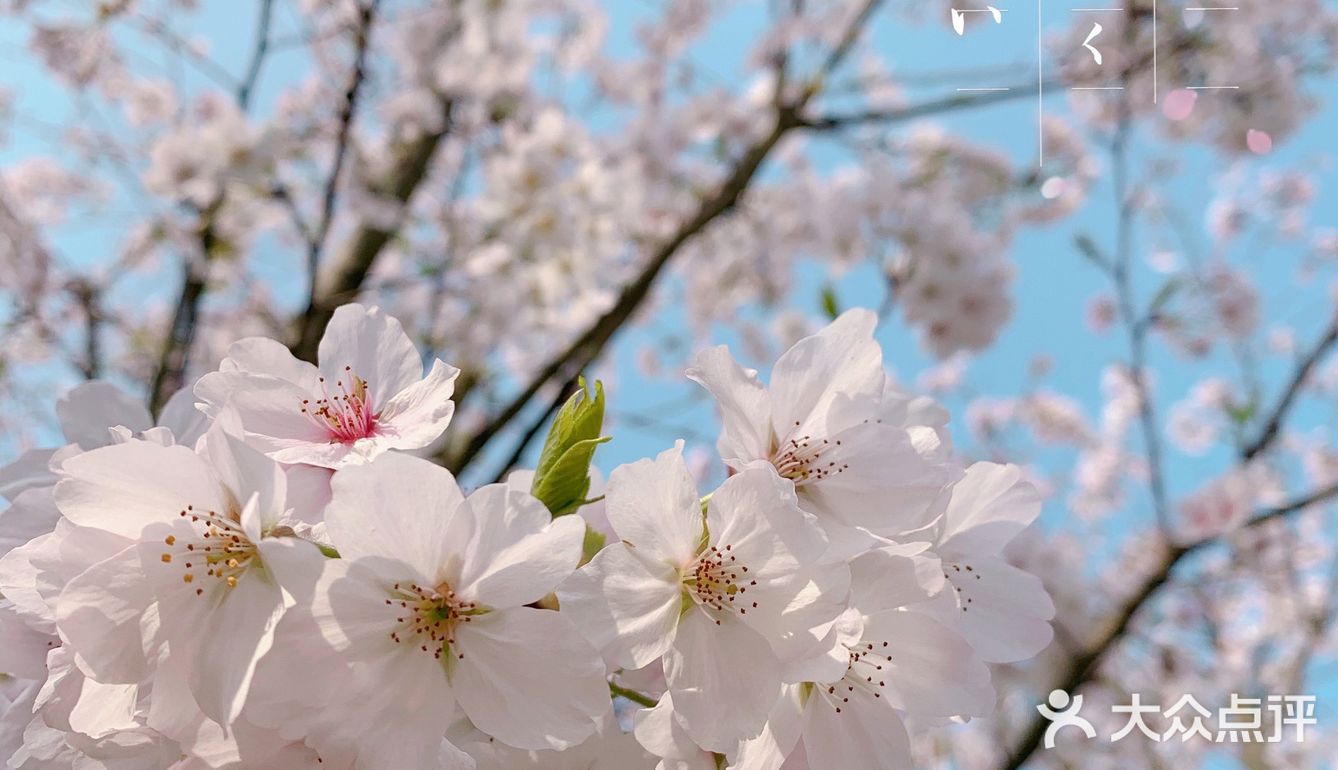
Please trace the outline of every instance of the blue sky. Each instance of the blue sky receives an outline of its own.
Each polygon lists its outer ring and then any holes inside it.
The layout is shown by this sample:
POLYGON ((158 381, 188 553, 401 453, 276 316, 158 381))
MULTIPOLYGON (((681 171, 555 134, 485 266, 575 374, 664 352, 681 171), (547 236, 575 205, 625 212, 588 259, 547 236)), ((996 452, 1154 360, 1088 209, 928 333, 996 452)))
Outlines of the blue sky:
MULTIPOLYGON (((1046 386, 1078 398, 1094 415, 1100 404, 1099 374, 1104 364, 1127 356, 1121 335, 1093 336, 1082 321, 1087 299, 1105 286, 1103 277, 1078 255, 1073 240, 1081 233, 1108 244, 1115 229, 1113 194, 1104 175, 1081 212, 1055 226, 1020 231, 1011 251, 1017 266, 1015 313, 996 345, 971 364, 971 377, 978 394, 1013 394, 1025 388, 1029 361, 1038 353, 1051 353, 1056 364, 1046 386)), ((915 81, 927 73, 960 73, 908 91, 911 101, 951 94, 955 87, 1014 86, 1035 77, 1036 12, 1029 2, 1009 7, 1002 24, 974 23, 963 37, 955 35, 944 17, 913 24, 887 13, 879 17, 872 40, 894 70, 915 81)), ((28 56, 19 27, 0 26, 0 86, 15 95, 20 118, 8 144, 0 147, 0 165, 52 149, 44 125, 68 124, 73 107, 28 56)), ((1036 158, 1037 100, 1028 95, 1013 102, 936 117, 933 122, 1024 162, 1036 158)), ((1146 125, 1134 142, 1134 160, 1158 153, 1175 157, 1185 170, 1164 184, 1165 197, 1177 201, 1206 244, 1202 223, 1215 181, 1229 169, 1221 157, 1201 147, 1159 141, 1153 125, 1146 125)), ((624 333, 616 345, 617 380, 610 392, 611 410, 625 414, 668 405, 681 409, 696 386, 683 382, 641 381, 632 365, 636 350, 658 331, 682 325, 681 308, 673 308, 651 328, 624 333)), ((691 53, 700 71, 724 83, 743 83, 743 41, 752 41, 765 22, 765 3, 736 4, 691 53)), ((1268 305, 1265 317, 1286 320, 1303 329, 1316 328, 1328 306, 1324 291, 1297 291, 1295 269, 1298 253, 1276 248, 1268 253, 1268 269, 1257 270, 1268 305)), ((183 29, 207 41, 213 57, 231 72, 240 72, 252 45, 254 18, 231 3, 203 3, 203 13, 183 29)), ((1328 138, 1338 132, 1338 104, 1330 104, 1300 133, 1263 160, 1245 159, 1242 164, 1323 168, 1335 162, 1328 138)), ((1235 375, 1225 356, 1188 363, 1155 346, 1152 360, 1163 410, 1204 374, 1235 375)), ((108 220, 75 221, 51 236, 62 255, 76 263, 98 262, 115 244, 108 220)), ((906 383, 933 363, 894 314, 879 332, 890 365, 906 383)), ((667 434, 623 424, 600 453, 598 463, 605 468, 655 452, 671 440, 667 434)), ((307 70, 299 48, 283 49, 268 62, 255 100, 262 114, 281 91, 307 70)), ((607 47, 617 55, 632 52, 634 26, 652 20, 655 4, 642 0, 605 4, 613 19, 607 47)), ((1231 462, 1225 451, 1198 458, 1171 456, 1172 492, 1184 493, 1231 462)), ((879 304, 883 296, 871 270, 859 268, 834 285, 842 307, 879 304)), ((700 401, 673 419, 707 436, 715 433, 710 406, 700 401)), ((212 85, 196 68, 153 65, 164 75, 195 87, 212 85)), ((1051 1, 1043 17, 1047 36, 1064 30, 1069 21, 1067 6, 1051 1)), ((851 161, 834 143, 817 139, 811 146, 829 169, 851 161)), ((790 298, 795 306, 819 314, 818 290, 807 285, 790 298)), ((1338 212, 1338 184, 1322 188, 1314 212, 1338 212)), ((275 280, 292 284, 279 294, 298 298, 303 290, 294 272, 279 269, 275 280)), ((1066 113, 1065 96, 1052 93, 1043 103, 1047 112, 1066 113)), ((1146 297, 1157 291, 1159 279, 1143 270, 1139 288, 1146 297)), ((1276 385, 1286 372, 1275 364, 1263 372, 1265 382, 1276 385)), ((1337 80, 1314 85, 1315 94, 1336 93, 1337 80)), ((280 10, 278 29, 293 30, 291 16, 280 10)), ((171 297, 149 290, 147 300, 166 303, 171 297)), ((805 270, 814 283, 823 279, 818 269, 805 270)), ((960 442, 967 438, 959 424, 954 432, 960 442)), ((1151 244, 1143 238, 1134 247, 1145 251, 1151 244)), ((275 254, 281 264, 296 255, 275 254)), ((1318 412, 1298 417, 1320 421, 1318 412)), ((769 362, 750 362, 764 369, 769 362)))
MULTIPOLYGON (((1104 364, 1127 356, 1121 335, 1093 336, 1082 321, 1086 300, 1104 287, 1104 278, 1079 256, 1073 244, 1078 233, 1109 243, 1115 227, 1113 197, 1105 174, 1080 212, 1056 226, 1021 230, 1011 250, 1018 267, 1014 315, 996 345, 971 364, 975 393, 1015 394, 1026 386, 1028 364, 1036 353, 1051 353, 1056 365, 1046 385, 1079 399, 1094 415, 1100 406, 1099 374, 1104 364)), ((928 87, 910 88, 911 101, 950 94, 955 88, 1018 84, 1035 75, 1036 13, 1026 2, 1008 10, 1002 25, 981 23, 970 26, 965 36, 955 36, 944 17, 913 24, 886 13, 878 19, 872 40, 894 69, 908 76, 960 71, 960 79, 945 78, 928 87)), ((19 27, 0 26, 0 86, 17 96, 18 122, 7 145, 0 146, 0 165, 51 150, 47 126, 68 124, 73 107, 30 59, 19 27)), ((1203 147, 1159 142, 1154 126, 1146 125, 1134 142, 1134 158, 1173 155, 1185 169, 1162 186, 1166 197, 1177 201, 1205 244, 1202 221, 1215 181, 1229 169, 1223 159, 1203 147)), ((650 328, 626 332, 616 345, 617 380, 610 392, 611 407, 617 414, 684 406, 695 385, 640 379, 631 365, 637 349, 661 330, 682 324, 681 308, 673 308, 650 328)), ((1014 102, 936 117, 934 123, 1022 160, 1035 159, 1037 101, 1029 95, 1014 102)), ((1299 252, 1273 248, 1266 269, 1257 270, 1269 311, 1264 315, 1298 325, 1303 343, 1328 309, 1323 290, 1297 291, 1295 267, 1299 252)), ((765 3, 736 4, 691 53, 697 67, 723 83, 742 83, 742 41, 752 40, 765 22, 765 3)), ((207 39, 212 56, 231 72, 240 72, 252 44, 254 18, 231 3, 205 3, 201 16, 185 27, 187 35, 207 39)), ((1245 165, 1329 168, 1335 160, 1329 139, 1338 129, 1338 105, 1330 104, 1305 129, 1266 158, 1240 161, 1245 165)), ((1162 411, 1204 374, 1235 375, 1225 356, 1187 363, 1155 345, 1152 359, 1162 411)), ((97 262, 115 245, 106 219, 84 223, 77 221, 51 235, 60 252, 75 263, 97 262)), ((933 362, 894 315, 879 332, 891 367, 908 383, 933 362)), ((623 424, 600 453, 598 463, 605 468, 658 451, 671 440, 667 434, 623 424)), ((632 51, 634 25, 651 20, 655 4, 643 0, 605 4, 613 18, 607 47, 618 55, 632 51)), ((282 89, 306 71, 303 56, 293 47, 270 59, 255 100, 262 115, 282 89)), ((1196 459, 1172 454, 1169 467, 1173 493, 1185 493, 1231 461, 1224 450, 1196 459)), ((834 285, 842 306, 877 305, 883 297, 871 270, 859 268, 834 285)), ((710 406, 700 401, 673 418, 707 436, 715 434, 710 406)), ((195 68, 166 66, 159 73, 200 88, 211 83, 195 68)), ((1043 17, 1047 36, 1067 28, 1068 10, 1051 1, 1043 17)), ((851 159, 833 144, 814 141, 815 154, 832 169, 851 159)), ((1338 185, 1322 186, 1314 212, 1338 212, 1338 185)), ((790 298, 794 305, 818 315, 818 290, 808 285, 790 298)), ((296 298, 303 291, 294 272, 276 270, 276 281, 292 284, 284 294, 296 298)), ((1160 281, 1145 271, 1139 276, 1141 293, 1150 297, 1160 281)), ((1276 361, 1263 372, 1265 382, 1276 385, 1286 373, 1276 361)), ((1066 112, 1063 94, 1052 94, 1044 101, 1046 111, 1066 112)), ((1313 87, 1315 94, 1338 93, 1332 78, 1313 87)), ((281 10, 278 29, 293 30, 291 17, 281 10)), ((149 291, 146 301, 167 303, 165 293, 149 291)), ((1319 424, 1322 415, 1313 410, 1297 417, 1319 424)), ((822 274, 812 268, 804 273, 819 282, 822 274)), ((960 442, 967 438, 958 423, 955 433, 960 442)), ((1064 511, 1052 510, 1046 516, 1063 519, 1064 511)), ((1135 247, 1144 251, 1151 245, 1143 238, 1135 247)), ((280 264, 296 255, 278 254, 280 264)))

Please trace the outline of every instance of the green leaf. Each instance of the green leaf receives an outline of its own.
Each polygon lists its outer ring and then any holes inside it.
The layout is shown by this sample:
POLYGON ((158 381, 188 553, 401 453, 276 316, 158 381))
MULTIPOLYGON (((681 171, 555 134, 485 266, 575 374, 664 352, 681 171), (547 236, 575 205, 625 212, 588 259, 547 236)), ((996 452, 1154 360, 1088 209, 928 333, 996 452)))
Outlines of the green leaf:
POLYGON ((1150 303, 1148 314, 1149 317, 1154 317, 1160 314, 1165 307, 1176 295, 1183 286, 1183 281, 1177 277, 1171 277, 1159 290, 1150 303))
POLYGON ((572 513, 585 502, 589 488, 589 467, 596 448, 611 438, 601 434, 605 403, 602 383, 596 380, 593 398, 587 391, 585 381, 580 379, 580 388, 559 410, 551 426, 539 459, 531 492, 546 505, 554 517, 572 513))
POLYGON ((581 565, 588 563, 598 552, 602 550, 606 543, 606 536, 602 533, 595 530, 587 525, 583 543, 583 553, 581 561, 581 565))
POLYGON ((1243 405, 1229 404, 1225 407, 1226 415, 1237 425, 1242 427, 1246 426, 1255 415, 1257 408, 1257 401, 1252 399, 1250 402, 1243 405))
POLYGON ((835 320, 841 313, 838 300, 834 287, 830 284, 826 284, 822 289, 820 297, 822 310, 830 320, 835 320))

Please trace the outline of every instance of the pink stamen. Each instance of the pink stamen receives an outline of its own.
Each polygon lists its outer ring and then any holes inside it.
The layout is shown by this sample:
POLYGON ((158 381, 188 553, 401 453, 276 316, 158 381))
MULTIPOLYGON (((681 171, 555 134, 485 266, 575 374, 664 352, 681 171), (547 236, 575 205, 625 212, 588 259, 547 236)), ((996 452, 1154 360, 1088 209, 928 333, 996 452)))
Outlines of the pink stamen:
POLYGON ((322 396, 313 403, 307 399, 302 401, 301 411, 320 427, 329 431, 331 443, 349 443, 374 435, 376 428, 376 415, 372 412, 367 382, 352 372, 351 367, 345 366, 345 379, 336 380, 337 392, 332 394, 327 388, 325 377, 320 378, 322 396))

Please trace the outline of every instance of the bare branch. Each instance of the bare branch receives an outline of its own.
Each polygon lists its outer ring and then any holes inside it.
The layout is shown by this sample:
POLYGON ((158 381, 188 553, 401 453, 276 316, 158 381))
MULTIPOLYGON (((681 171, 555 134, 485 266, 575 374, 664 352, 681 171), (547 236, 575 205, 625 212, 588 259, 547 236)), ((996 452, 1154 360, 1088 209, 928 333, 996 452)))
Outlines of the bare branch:
POLYGON ((1330 323, 1325 333, 1310 351, 1300 362, 1287 384, 1279 401, 1270 414, 1258 437, 1241 450, 1242 457, 1247 461, 1253 459, 1272 445, 1279 435, 1287 415, 1315 368, 1338 343, 1338 315, 1330 323))
POLYGON ((339 180, 347 155, 359 95, 366 78, 366 59, 371 37, 370 33, 378 3, 373 1, 359 6, 359 14, 355 37, 354 62, 339 116, 334 155, 322 198, 320 217, 315 231, 311 233, 308 242, 307 262, 309 281, 308 306, 314 306, 317 299, 320 258, 332 224, 339 180))
POLYGON ((244 113, 248 109, 271 43, 270 32, 273 7, 273 0, 261 0, 254 48, 245 74, 237 92, 237 102, 244 113))
POLYGON ((649 294, 656 280, 674 255, 690 240, 720 216, 735 206, 768 155, 784 134, 794 126, 796 113, 792 110, 780 110, 768 135, 748 148, 719 188, 711 195, 701 201, 695 213, 669 239, 657 248, 635 281, 625 286, 614 305, 574 342, 536 374, 523 390, 473 436, 458 455, 443 458, 446 465, 457 472, 467 466, 489 441, 515 418, 546 384, 556 379, 570 379, 590 365, 601 353, 614 334, 635 314, 649 294))
POLYGON ((82 311, 84 318, 84 343, 83 360, 75 364, 86 381, 99 378, 102 372, 101 329, 104 318, 101 307, 101 292, 98 287, 84 277, 70 280, 66 288, 82 311))
MULTIPOLYGON (((1092 680, 1100 663, 1127 633, 1135 616, 1171 578, 1175 568, 1188 556, 1220 541, 1218 537, 1209 537, 1184 545, 1168 546, 1158 564, 1105 624, 1096 641, 1071 659, 1063 675, 1053 687, 1074 694, 1092 680)), ((1285 517, 1338 496, 1338 483, 1297 499, 1282 506, 1257 513, 1244 527, 1253 528, 1285 517)), ((1044 717, 1035 716, 1009 759, 1001 766, 1001 770, 1017 770, 1028 761, 1040 745, 1049 723, 1044 717)))
POLYGON ((537 417, 526 430, 517 443, 512 453, 501 467, 493 479, 493 483, 498 483, 504 481, 506 476, 519 464, 523 457, 525 452, 543 428, 561 407, 578 385, 578 379, 571 379, 557 390, 542 414, 537 417))
MULTIPOLYGON (((199 318, 199 308, 207 288, 207 276, 219 244, 213 221, 225 200, 221 197, 198 215, 199 254, 186 257, 183 266, 182 284, 171 322, 150 387, 149 403, 151 412, 156 414, 174 392, 183 386, 199 318)), ((262 0, 256 34, 257 39, 244 79, 237 84, 236 102, 243 111, 247 109, 269 48, 270 23, 272 16, 272 0, 262 0)), ((158 24, 160 34, 172 34, 163 26, 158 24)))
MULTIPOLYGON (((396 234, 392 231, 365 222, 352 234, 336 259, 322 270, 317 283, 318 289, 305 310, 294 322, 290 347, 296 357, 314 361, 319 341, 335 309, 340 305, 356 297, 379 254, 396 234)), ((397 148, 389 176, 377 188, 387 198, 406 205, 426 175, 437 148, 449 132, 453 102, 443 96, 440 102, 441 121, 439 130, 422 134, 397 148)))
POLYGON ((216 204, 200 214, 198 235, 199 253, 184 259, 182 285, 167 336, 164 341, 158 364, 151 385, 149 403, 151 413, 157 414, 169 397, 184 385, 184 378, 189 362, 189 357, 198 324, 199 309, 205 290, 210 265, 218 249, 219 243, 212 220, 220 204, 216 204))

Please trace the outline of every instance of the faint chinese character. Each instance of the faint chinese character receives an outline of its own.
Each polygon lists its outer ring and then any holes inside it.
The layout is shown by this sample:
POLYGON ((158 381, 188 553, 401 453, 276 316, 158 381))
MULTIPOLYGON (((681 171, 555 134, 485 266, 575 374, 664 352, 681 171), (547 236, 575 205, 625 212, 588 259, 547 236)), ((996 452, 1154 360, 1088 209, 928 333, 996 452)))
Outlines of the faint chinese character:
POLYGON ((1161 710, 1160 706, 1155 704, 1142 704, 1140 693, 1132 693, 1131 698, 1131 703, 1126 706, 1117 704, 1112 707, 1112 712, 1116 714, 1129 714, 1129 720, 1121 730, 1111 736, 1111 742, 1115 742, 1125 737, 1136 728, 1144 735, 1159 743, 1162 739, 1161 735, 1151 729, 1144 720, 1143 714, 1160 714, 1161 710))
POLYGON ((1216 737, 1216 742, 1247 743, 1263 741, 1262 724, 1262 700, 1257 698, 1242 698, 1233 692, 1230 697, 1230 706, 1220 708, 1218 716, 1218 731, 1216 737))
POLYGON ((1268 709, 1273 715, 1273 731, 1267 740, 1272 743, 1281 742, 1284 726, 1295 726, 1295 741, 1302 744, 1305 739, 1305 726, 1318 724, 1314 714, 1316 699, 1313 695, 1309 696, 1289 695, 1285 696, 1272 695, 1268 696, 1268 709))
POLYGON ((1213 736, 1203 723, 1203 719, 1213 717, 1212 713, 1197 702, 1193 695, 1185 694, 1172 707, 1165 712, 1165 716, 1172 719, 1172 725, 1162 737, 1163 740, 1168 740, 1180 733, 1182 742, 1188 741, 1190 737, 1197 734, 1210 741, 1214 740, 1213 736), (1178 713, 1187 707, 1197 713, 1188 729, 1184 724, 1178 713))

